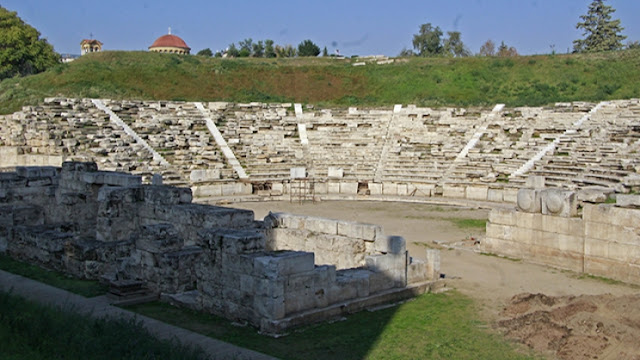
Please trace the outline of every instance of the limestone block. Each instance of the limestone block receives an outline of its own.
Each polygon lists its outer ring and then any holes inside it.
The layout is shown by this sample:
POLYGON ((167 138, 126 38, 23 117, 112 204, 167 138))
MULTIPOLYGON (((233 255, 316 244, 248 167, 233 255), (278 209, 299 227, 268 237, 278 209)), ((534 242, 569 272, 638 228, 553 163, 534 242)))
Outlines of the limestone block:
POLYGON ((640 222, 640 212, 638 209, 630 208, 624 208, 611 205, 599 204, 601 205, 592 205, 586 204, 583 209, 583 217, 586 222, 592 222, 603 223, 618 226, 633 228, 639 227, 640 222))
POLYGON ((381 183, 374 183, 370 182, 368 185, 369 190, 371 195, 382 195, 383 188, 383 184, 381 183))
POLYGON ((145 203, 150 204, 167 206, 168 205, 187 204, 191 203, 192 197, 191 188, 183 188, 163 185, 161 186, 152 186, 143 186, 142 189, 145 203))
POLYGON ((415 191, 415 195, 417 196, 432 197, 435 189, 435 185, 431 184, 412 183, 409 187, 409 192, 412 193, 415 191))
POLYGON ((334 167, 328 167, 328 177, 331 178, 343 178, 344 176, 344 171, 342 168, 334 167))
POLYGON ((357 194, 358 187, 358 183, 356 182, 341 182, 340 185, 340 194, 344 194, 355 195, 357 194))
POLYGON ((284 252, 269 253, 254 257, 254 276, 264 278, 275 279, 282 276, 311 271, 314 269, 314 254, 309 252, 289 251, 282 251, 284 252))
POLYGON ((157 224, 151 225, 142 226, 135 242, 138 249, 152 253, 159 253, 178 250, 183 246, 183 241, 175 228, 172 224, 157 224))
POLYGON ((282 194, 284 191, 284 184, 279 182, 275 182, 273 183, 272 184, 272 193, 282 194))
POLYGON ((330 194, 339 194, 340 192, 340 183, 338 182, 328 182, 327 185, 327 193, 330 194))
POLYGON ((403 255, 406 251, 406 241, 403 237, 399 236, 389 236, 388 239, 389 249, 389 253, 392 254, 403 255))
POLYGON ((328 189, 328 184, 323 182, 317 182, 319 183, 314 183, 314 190, 315 194, 327 194, 329 190, 328 189))
MULTIPOLYGON (((41 207, 35 206, 15 206, 11 208, 12 226, 21 225, 27 225, 31 226, 40 225, 44 225, 45 221, 44 211, 41 207)), ((0 221, 0 227, 1 225, 1 219, 0 221)))
POLYGON ((466 187, 466 198, 472 200, 476 200, 485 201, 487 200, 488 190, 489 190, 488 186, 475 185, 471 185, 466 187))
POLYGON ((414 284, 424 282, 432 279, 428 275, 428 270, 427 263, 423 261, 413 260, 413 258, 411 262, 407 268, 407 284, 414 284))
POLYGON ((295 167, 290 169, 290 177, 291 179, 306 178, 306 168, 304 167, 295 167))
POLYGON ((517 204, 517 199, 518 189, 516 188, 504 188, 503 191, 503 202, 517 204))
POLYGON ((640 207, 640 195, 627 195, 620 194, 616 195, 616 206, 621 207, 636 208, 640 207))
POLYGON ((518 190, 517 197, 517 205, 519 210, 529 213, 541 213, 541 190, 527 188, 523 188, 518 190))
POLYGON ((222 184, 213 184, 209 185, 198 185, 192 187, 193 192, 193 196, 197 198, 200 197, 215 197, 222 196, 222 184))
POLYGON ((373 272, 369 277, 369 293, 372 294, 382 291, 390 289, 396 286, 396 281, 390 278, 386 273, 382 272, 373 272))
POLYGON ((457 185, 445 184, 443 186, 443 195, 444 197, 457 198, 465 198, 466 187, 457 185))
POLYGON ((210 229, 210 235, 207 239, 208 241, 220 244, 220 247, 223 252, 237 254, 261 251, 265 250, 265 238, 263 234, 259 232, 250 230, 228 229, 219 229, 210 229))
POLYGON ((515 209, 493 208, 489 213, 489 223, 493 224, 497 224, 513 226, 516 225, 515 220, 515 209))
POLYGON ((504 201, 503 194, 503 189, 489 188, 487 194, 487 200, 493 202, 502 202, 504 201))
POLYGON ((527 178, 525 185, 526 188, 539 189, 541 189, 545 188, 545 177, 543 176, 531 175, 527 178))
POLYGON ((316 217, 305 217, 305 223, 304 228, 309 231, 314 232, 334 235, 338 234, 338 221, 336 220, 322 218, 316 217))
MULTIPOLYGON (((365 297, 370 295, 370 285, 369 281, 374 272, 366 269, 357 268, 355 269, 349 269, 341 270, 336 273, 336 281, 340 288, 337 292, 343 292, 329 297, 332 302, 336 302, 337 298, 353 298, 353 295, 350 290, 345 293, 345 288, 350 289, 355 289, 355 296, 360 297, 365 297)), ((335 289, 331 290, 335 292, 335 289)))
MULTIPOLYGON (((398 185, 395 183, 383 183, 383 185, 382 192, 383 190, 383 195, 396 196, 397 196, 398 192, 398 185)), ((372 194, 373 196, 373 191, 372 194)))
POLYGON ((440 250, 436 249, 426 249, 426 261, 427 267, 426 272, 427 278, 431 280, 435 280, 439 279, 440 275, 440 262, 441 264, 440 255, 440 250))
POLYGON ((76 162, 71 161, 67 162, 62 162, 62 172, 94 172, 98 171, 97 163, 93 162, 76 162))
POLYGON ((558 189, 546 189, 541 191, 541 197, 542 213, 546 215, 552 215, 564 217, 573 217, 577 216, 577 205, 578 205, 575 192, 558 189))
POLYGON ((353 238, 362 239, 366 241, 375 241, 376 231, 381 231, 381 227, 377 225, 368 224, 352 222, 342 221, 338 221, 337 226, 337 234, 340 235, 353 238))
POLYGON ((609 195, 615 191, 613 189, 605 188, 594 188, 590 189, 581 189, 576 192, 577 200, 581 202, 598 203, 602 203, 606 201, 609 195))
POLYGON ((192 170, 190 174, 190 180, 192 183, 203 182, 220 179, 220 169, 200 169, 196 170, 192 170))
POLYGON ((571 218, 569 219, 556 216, 545 215, 541 217, 542 222, 540 230, 551 233, 555 233, 559 234, 580 236, 584 233, 585 227, 585 221, 581 218, 571 218))
POLYGON ((256 312, 258 314, 262 315, 265 319, 262 320, 270 319, 275 320, 284 318, 286 314, 285 309, 285 305, 284 296, 276 297, 276 298, 264 296, 254 296, 253 308, 256 312))
POLYGON ((162 174, 156 173, 154 173, 152 177, 151 184, 155 186, 159 186, 163 185, 163 178, 162 174))

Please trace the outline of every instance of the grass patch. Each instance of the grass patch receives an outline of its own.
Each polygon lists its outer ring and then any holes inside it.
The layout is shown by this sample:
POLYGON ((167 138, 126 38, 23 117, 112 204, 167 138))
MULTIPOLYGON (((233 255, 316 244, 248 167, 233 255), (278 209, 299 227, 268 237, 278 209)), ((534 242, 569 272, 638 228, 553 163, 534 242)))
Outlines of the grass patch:
POLYGON ((14 295, 2 292, 0 296, 0 351, 2 359, 178 359, 205 359, 205 355, 202 351, 181 345, 175 342, 157 340, 139 323, 134 320, 114 319, 92 319, 65 309, 43 306, 14 295))
POLYGON ((129 307, 133 311, 218 339, 284 359, 423 359, 528 359, 533 357, 521 354, 513 345, 505 341, 498 335, 487 331, 485 325, 477 317, 472 300, 453 291, 442 294, 426 294, 402 305, 373 312, 364 311, 350 316, 344 321, 322 324, 305 328, 280 338, 273 338, 261 335, 251 328, 233 326, 228 321, 212 316, 159 303, 151 303, 129 307))
POLYGON ((71 63, 58 66, 43 73, 27 77, 6 79, 0 82, 0 113, 11 113, 26 105, 34 105, 50 96, 126 99, 247 102, 251 101, 312 103, 324 107, 364 106, 369 107, 415 104, 419 106, 456 106, 460 107, 481 106, 489 107, 497 103, 504 103, 508 106, 536 106, 569 101, 597 101, 637 97, 640 88, 634 79, 640 78, 640 49, 591 54, 535 55, 505 59, 489 57, 447 58, 408 58, 390 65, 353 67, 351 62, 329 58, 260 59, 251 58, 224 59, 141 52, 110 51, 88 54, 71 63))
POLYGON ((507 260, 514 262, 520 262, 523 260, 521 259, 513 258, 505 256, 499 255, 492 253, 481 252, 480 254, 484 256, 494 257, 507 260))
POLYGON ((458 228, 463 229, 485 229, 487 220, 485 219, 446 219, 456 225, 458 228))
POLYGON ((47 270, 35 265, 30 264, 15 260, 5 254, 0 254, 0 269, 9 272, 42 282, 55 287, 60 288, 85 297, 93 297, 105 294, 108 289, 106 285, 103 285, 96 281, 76 279, 59 272, 47 270))

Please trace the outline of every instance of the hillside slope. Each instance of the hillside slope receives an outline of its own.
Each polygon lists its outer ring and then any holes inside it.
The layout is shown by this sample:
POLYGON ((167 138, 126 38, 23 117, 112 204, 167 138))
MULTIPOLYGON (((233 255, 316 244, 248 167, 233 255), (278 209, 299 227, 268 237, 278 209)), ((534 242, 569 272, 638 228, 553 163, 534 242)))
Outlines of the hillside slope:
POLYGON ((354 60, 329 58, 263 59, 222 59, 141 52, 104 52, 87 55, 69 64, 62 64, 39 75, 4 80, 0 84, 0 114, 19 110, 21 106, 38 103, 45 97, 55 96, 126 99, 249 102, 300 102, 326 106, 387 106, 399 103, 426 106, 479 106, 504 103, 510 106, 528 105, 533 106, 575 100, 594 101, 640 97, 640 50, 623 51, 588 55, 544 55, 509 58, 487 58, 475 57, 458 59, 438 58, 397 59, 393 64, 381 65, 351 66, 354 60))

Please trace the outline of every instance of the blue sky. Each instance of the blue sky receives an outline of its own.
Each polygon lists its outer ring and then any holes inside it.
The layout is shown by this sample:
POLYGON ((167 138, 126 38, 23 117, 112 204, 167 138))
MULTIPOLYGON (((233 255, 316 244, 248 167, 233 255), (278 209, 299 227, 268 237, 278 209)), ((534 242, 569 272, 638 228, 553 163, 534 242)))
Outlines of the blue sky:
MULTIPOLYGON (((91 36, 103 42, 105 50, 145 50, 158 37, 167 33, 169 27, 191 47, 193 53, 205 48, 216 51, 247 38, 256 40, 272 39, 278 44, 296 45, 307 38, 332 52, 338 48, 343 55, 396 55, 404 48, 412 48, 412 37, 423 23, 431 23, 445 31, 460 31, 465 44, 475 53, 486 40, 491 39, 498 44, 502 41, 518 50, 522 54, 537 54, 550 53, 552 45, 559 54, 572 47, 572 41, 581 37, 581 32, 574 27, 580 16, 586 13, 590 0, 367 0, 325 0, 321 1, 289 0, 272 1, 258 0, 215 1, 195 0, 170 1, 162 0, 111 0, 107 1, 41 0, 1 0, 0 5, 18 13, 22 19, 39 30, 58 52, 78 54, 80 41, 91 36)), ((640 40, 640 0, 611 0, 607 2, 616 9, 614 17, 620 19, 628 40, 640 40)))

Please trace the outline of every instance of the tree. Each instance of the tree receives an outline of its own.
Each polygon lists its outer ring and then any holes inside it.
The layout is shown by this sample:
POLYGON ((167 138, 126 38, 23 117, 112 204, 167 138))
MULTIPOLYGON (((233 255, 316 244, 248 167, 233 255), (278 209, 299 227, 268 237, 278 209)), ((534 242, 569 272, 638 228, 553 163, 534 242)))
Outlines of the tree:
POLYGON ((264 46, 262 41, 258 41, 258 42, 253 44, 252 52, 252 56, 255 57, 263 57, 264 55, 264 46))
POLYGON ((205 48, 205 49, 199 51, 196 55, 202 56, 211 57, 213 56, 213 52, 209 48, 205 48))
POLYGON ((319 55, 320 53, 320 48, 314 43, 310 40, 305 40, 299 44, 298 47, 298 56, 305 57, 315 57, 319 55))
POLYGON ((511 57, 518 56, 518 52, 517 51, 514 47, 510 47, 505 44, 503 40, 498 50, 497 56, 502 57, 511 57))
POLYGON ((275 48, 275 51, 277 55, 277 57, 295 57, 297 53, 296 49, 291 45, 281 46, 277 45, 275 48))
POLYGON ((275 52, 274 45, 274 41, 269 39, 268 39, 266 40, 265 41, 265 47, 264 56, 268 58, 274 58, 277 56, 275 52))
POLYGON ((238 56, 241 57, 247 57, 251 55, 253 44, 252 38, 248 38, 244 40, 239 42, 239 47, 240 47, 238 56))
POLYGON ((415 55, 411 49, 403 48, 398 55, 398 57, 411 57, 415 55))
POLYGON ((629 41, 627 44, 627 49, 636 49, 640 48, 640 41, 629 41))
POLYGON ((239 57, 239 51, 234 43, 233 43, 231 44, 230 44, 227 50, 227 57, 233 57, 231 58, 239 57))
POLYGON ((327 47, 326 46, 323 48, 322 55, 323 57, 327 57, 329 56, 327 47))
POLYGON ((494 56, 495 54, 495 44, 492 40, 488 39, 481 47, 479 53, 480 56, 494 56))
POLYGON ((461 33, 457 31, 448 32, 448 38, 444 39, 443 50, 444 54, 456 57, 465 57, 470 55, 470 52, 465 46, 461 39, 461 33))
POLYGON ((434 27, 429 23, 420 25, 419 33, 414 35, 413 40, 413 46, 416 51, 418 56, 422 56, 424 57, 438 55, 442 54, 443 50, 442 42, 441 40, 443 33, 439 27, 432 28, 434 27))
POLYGON ((580 16, 581 21, 576 26, 577 29, 583 29, 583 33, 584 39, 579 39, 574 41, 574 52, 595 52, 617 50, 624 48, 622 42, 627 37, 620 35, 623 29, 620 25, 620 19, 612 20, 612 15, 615 11, 612 6, 604 5, 605 0, 594 0, 589 6, 587 14, 580 16))
POLYGON ((36 29, 25 23, 18 17, 16 12, 12 12, 0 6, 0 80, 16 76, 23 76, 38 73, 44 71, 48 68, 57 64, 60 62, 60 55, 55 52, 52 45, 49 44, 46 39, 40 39, 40 34, 36 29))

